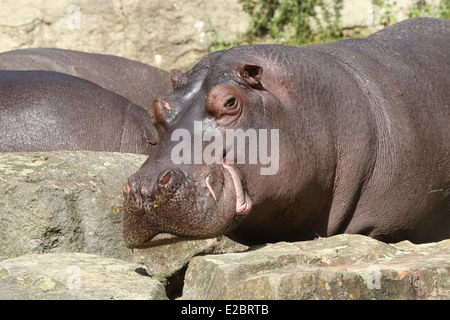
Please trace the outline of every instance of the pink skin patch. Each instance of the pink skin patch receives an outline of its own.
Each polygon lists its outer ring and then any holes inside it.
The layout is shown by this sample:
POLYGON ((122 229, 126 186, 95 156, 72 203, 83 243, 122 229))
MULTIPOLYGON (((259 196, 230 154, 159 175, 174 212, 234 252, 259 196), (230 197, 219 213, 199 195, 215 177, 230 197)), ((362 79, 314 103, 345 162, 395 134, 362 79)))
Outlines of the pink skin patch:
POLYGON ((236 214, 240 215, 244 215, 248 213, 250 211, 252 204, 250 197, 243 191, 242 187, 241 180, 237 171, 235 168, 227 164, 222 163, 222 165, 230 174, 232 178, 235 190, 236 198, 236 214))
POLYGON ((129 185, 128 182, 127 182, 124 187, 124 192, 128 194, 130 191, 131 190, 129 185))

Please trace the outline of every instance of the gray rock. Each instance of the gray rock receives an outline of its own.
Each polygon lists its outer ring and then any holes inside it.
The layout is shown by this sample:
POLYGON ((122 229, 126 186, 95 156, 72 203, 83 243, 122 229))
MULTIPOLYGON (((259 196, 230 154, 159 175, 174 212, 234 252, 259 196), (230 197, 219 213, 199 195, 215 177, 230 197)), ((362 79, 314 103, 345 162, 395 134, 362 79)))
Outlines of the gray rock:
POLYGON ((48 152, 46 153, 12 153, 0 154, 0 260, 31 253, 68 252, 84 252, 122 259, 130 259, 133 253, 124 246, 122 239, 122 219, 123 203, 122 188, 130 174, 136 171, 145 160, 146 156, 127 154, 92 152, 48 152))
POLYGON ((169 298, 176 298, 180 296, 183 285, 185 270, 191 259, 195 256, 200 254, 213 253, 217 254, 233 252, 239 252, 247 250, 247 246, 235 242, 224 236, 223 237, 201 240, 192 240, 175 243, 144 249, 134 250, 131 261, 139 264, 145 266, 147 273, 155 279, 162 282, 166 287, 169 298))
POLYGON ((339 235, 333 237, 304 242, 290 243, 282 242, 251 249, 245 252, 194 257, 189 264, 186 274, 183 292, 183 299, 450 299, 450 240, 435 243, 420 245, 404 242, 394 245, 389 245, 361 235, 339 235))
POLYGON ((250 25, 252 19, 242 8, 239 0, 222 1, 218 0, 174 0, 170 1, 162 0, 143 1, 135 0, 109 1, 61 0, 52 2, 27 0, 20 1, 7 0, 2 2, 2 10, 0 10, 0 51, 4 51, 32 47, 51 47, 117 55, 136 60, 165 69, 176 68, 188 68, 207 55, 213 42, 230 42, 236 39, 239 33, 244 33, 250 25), (229 23, 232 16, 234 21, 229 23))
POLYGON ((202 252, 232 252, 244 250, 248 247, 239 245, 224 237, 221 241, 215 239, 188 241, 152 248, 132 251, 124 246, 122 238, 122 220, 123 202, 122 189, 128 177, 137 170, 145 160, 146 156, 116 153, 78 151, 74 152, 8 153, 0 154, 0 261, 6 259, 32 253, 79 252, 101 255, 143 265, 151 276, 167 284, 168 279, 178 275, 193 256, 202 252))
POLYGON ((223 237, 201 240, 192 240, 175 243, 144 249, 134 250, 133 262, 145 265, 148 274, 162 281, 174 275, 187 265, 192 258, 200 253, 213 253, 217 254, 235 252, 241 252, 247 250, 248 246, 237 243, 224 236, 223 237))
POLYGON ((95 255, 76 253, 55 253, 39 255, 27 255, 12 259, 5 260, 0 263, 0 299, 55 299, 59 300, 70 299, 113 299, 118 300, 127 299, 141 299, 162 300, 167 299, 164 286, 159 282, 141 274, 138 265, 132 264, 116 259, 107 258, 95 255))

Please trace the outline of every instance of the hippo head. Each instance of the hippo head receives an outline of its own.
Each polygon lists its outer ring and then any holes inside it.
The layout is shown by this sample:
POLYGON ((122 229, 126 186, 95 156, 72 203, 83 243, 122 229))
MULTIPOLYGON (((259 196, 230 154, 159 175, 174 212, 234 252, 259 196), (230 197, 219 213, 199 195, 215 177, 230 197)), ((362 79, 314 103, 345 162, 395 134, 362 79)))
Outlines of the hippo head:
POLYGON ((279 179, 288 179, 289 173, 279 174, 279 137, 283 135, 278 129, 283 118, 279 96, 285 96, 286 85, 282 84, 270 68, 264 68, 264 61, 258 53, 242 54, 239 46, 227 51, 219 51, 204 59, 188 72, 171 71, 174 94, 156 99, 152 110, 156 125, 162 138, 158 147, 137 172, 130 177, 124 188, 124 204, 125 214, 123 222, 124 241, 129 248, 142 248, 180 240, 208 238, 230 233, 255 211, 263 211, 277 202, 277 194, 287 191, 277 187, 282 183, 279 179))

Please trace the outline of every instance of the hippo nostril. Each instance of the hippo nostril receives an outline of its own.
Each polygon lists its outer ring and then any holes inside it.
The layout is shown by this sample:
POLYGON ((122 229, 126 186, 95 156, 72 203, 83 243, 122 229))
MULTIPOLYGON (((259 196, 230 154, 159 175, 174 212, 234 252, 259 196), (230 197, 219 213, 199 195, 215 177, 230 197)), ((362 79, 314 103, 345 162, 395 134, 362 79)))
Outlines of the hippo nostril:
POLYGON ((159 177, 158 182, 159 185, 161 186, 165 186, 171 182, 173 174, 173 172, 169 170, 159 177))

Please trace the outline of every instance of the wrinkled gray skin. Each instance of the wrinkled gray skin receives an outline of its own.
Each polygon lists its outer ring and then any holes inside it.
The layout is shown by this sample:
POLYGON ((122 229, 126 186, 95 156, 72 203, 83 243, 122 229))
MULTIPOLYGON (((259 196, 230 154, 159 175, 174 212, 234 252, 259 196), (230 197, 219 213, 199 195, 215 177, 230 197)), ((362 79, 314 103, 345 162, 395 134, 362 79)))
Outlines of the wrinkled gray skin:
POLYGON ((61 150, 80 150, 124 152, 150 155, 157 142, 157 132, 147 111, 124 98, 89 81, 61 73, 46 71, 0 71, 0 152, 17 152, 61 150))
POLYGON ((344 233, 358 233, 388 242, 395 242, 406 239, 416 243, 435 241, 450 237, 449 189, 450 185, 450 89, 450 20, 423 18, 401 22, 365 38, 340 41, 332 44, 297 47, 277 45, 241 46, 215 53, 203 60, 187 73, 173 73, 174 94, 161 98, 155 103, 154 110, 160 131, 168 134, 157 149, 124 187, 125 213, 123 227, 125 244, 131 248, 141 248, 191 238, 206 238, 225 234, 241 243, 254 244, 277 241, 296 241, 344 233), (242 128, 279 128, 280 169, 276 175, 260 175, 262 165, 234 164, 234 170, 221 164, 174 165, 171 161, 171 151, 180 141, 171 141, 170 136, 175 128, 186 128, 192 132, 194 120, 202 121, 203 128, 229 129, 242 128), (232 172, 237 172, 240 178, 233 178, 232 172))
POLYGON ((172 86, 170 82, 170 77, 168 72, 143 63, 111 55, 91 53, 53 48, 32 48, 17 50, 6 52, 0 54, 0 70, 39 70, 54 71, 71 75, 91 81, 111 91, 123 96, 132 102, 142 107, 147 110, 151 107, 155 98, 159 96, 168 94, 172 92, 172 86))

